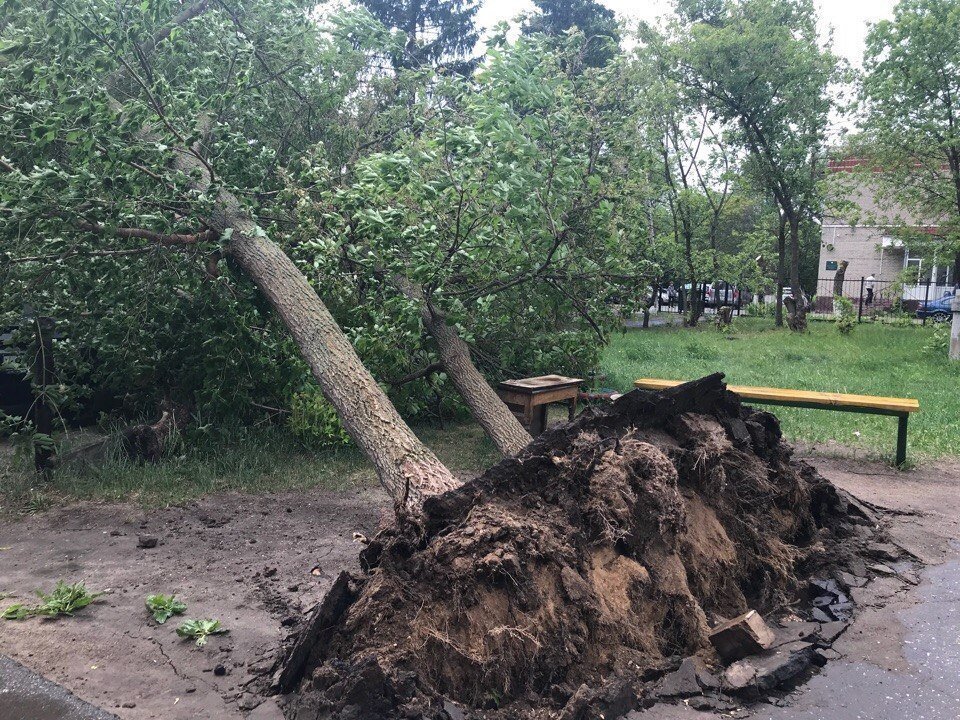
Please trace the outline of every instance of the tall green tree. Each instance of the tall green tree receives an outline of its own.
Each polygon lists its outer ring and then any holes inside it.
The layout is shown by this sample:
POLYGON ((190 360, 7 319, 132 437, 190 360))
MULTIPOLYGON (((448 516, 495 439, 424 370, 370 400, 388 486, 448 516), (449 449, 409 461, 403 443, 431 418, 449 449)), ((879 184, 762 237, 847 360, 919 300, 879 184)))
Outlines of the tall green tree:
POLYGON ((896 6, 893 19, 878 22, 868 34, 864 60, 863 95, 866 107, 863 148, 873 161, 864 165, 881 194, 897 203, 910 217, 898 218, 912 253, 923 253, 940 264, 953 264, 953 283, 960 283, 960 2, 956 0, 902 0, 896 6), (917 232, 916 223, 938 225, 936 233, 917 232), (871 172, 876 167, 882 168, 882 172, 871 172))
POLYGON ((726 0, 723 12, 687 24, 684 29, 690 36, 683 48, 684 83, 702 96, 715 115, 730 126, 730 138, 752 156, 749 166, 759 183, 775 199, 782 215, 791 297, 787 299, 789 327, 795 330, 805 330, 807 299, 800 282, 801 246, 804 227, 816 222, 822 211, 821 178, 828 139, 829 114, 833 104, 832 87, 840 78, 840 63, 817 34, 818 16, 812 0, 726 0))
POLYGON ((402 51, 393 55, 394 68, 415 69, 427 66, 443 65, 462 72, 476 64, 470 58, 479 38, 475 22, 475 16, 480 4, 478 0, 359 0, 385 27, 402 31, 406 39, 402 51))
POLYGON ((598 67, 604 65, 612 59, 616 53, 616 46, 619 42, 619 34, 614 12, 595 0, 533 0, 538 10, 529 17, 523 27, 523 31, 528 34, 540 33, 550 36, 563 36, 573 28, 577 28, 586 36, 587 42, 584 47, 582 63, 588 66, 598 67))

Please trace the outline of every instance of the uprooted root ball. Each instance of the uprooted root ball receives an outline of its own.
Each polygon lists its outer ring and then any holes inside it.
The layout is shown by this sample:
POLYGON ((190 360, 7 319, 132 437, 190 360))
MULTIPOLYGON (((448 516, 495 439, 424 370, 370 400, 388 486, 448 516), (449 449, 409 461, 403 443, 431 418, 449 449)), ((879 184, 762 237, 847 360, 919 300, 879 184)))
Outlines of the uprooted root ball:
POLYGON ((822 565, 845 521, 846 503, 834 487, 803 463, 792 463, 774 415, 745 408, 723 385, 720 375, 660 393, 634 391, 608 407, 586 411, 576 422, 544 434, 516 458, 506 459, 464 487, 426 501, 422 520, 383 531, 363 553, 367 576, 355 580, 355 595, 336 628, 313 647, 299 691, 287 709, 293 718, 447 717, 441 695, 493 717, 589 717, 605 710, 608 718, 633 706, 642 683, 685 654, 710 653, 707 637, 711 623, 753 608, 766 613, 788 604, 799 588, 799 568, 822 565))

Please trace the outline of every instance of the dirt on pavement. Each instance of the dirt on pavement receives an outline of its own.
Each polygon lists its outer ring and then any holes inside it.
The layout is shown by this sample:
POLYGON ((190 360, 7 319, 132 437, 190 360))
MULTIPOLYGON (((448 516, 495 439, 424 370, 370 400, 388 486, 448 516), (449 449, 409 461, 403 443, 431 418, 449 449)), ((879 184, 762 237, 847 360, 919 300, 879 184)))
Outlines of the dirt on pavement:
MULTIPOLYGON (((0 652, 70 689, 81 698, 126 719, 244 718, 254 699, 243 688, 271 658, 286 630, 282 622, 318 602, 341 569, 355 569, 359 548, 353 533, 372 534, 391 503, 377 488, 361 488, 336 494, 320 490, 259 496, 228 493, 178 507, 145 511, 133 504, 77 504, 21 519, 0 522, 0 592, 15 593, 7 602, 30 599, 34 589, 50 590, 57 580, 85 581, 90 589, 111 592, 73 618, 0 623, 0 652), (187 617, 217 617, 231 630, 229 634, 215 637, 201 650, 175 635, 176 618, 161 627, 153 623, 143 605, 146 594, 173 591, 188 604, 187 617), (138 549, 138 534, 159 537, 156 549, 138 549)), ((957 554, 948 541, 960 536, 960 505, 957 501, 960 462, 942 460, 901 473, 882 464, 807 457, 825 477, 861 498, 897 512, 890 530, 896 541, 928 563, 939 563, 957 554)), ((916 588, 892 588, 885 599, 867 598, 852 628, 844 637, 844 657, 895 669, 907 664, 897 612, 915 602, 916 588)), ((644 718, 688 717, 684 709, 661 706, 643 714, 644 718)), ((270 718, 267 707, 259 707, 252 716, 270 718)))
POLYGON ((321 599, 340 569, 356 567, 359 548, 353 533, 373 534, 383 512, 391 507, 385 494, 371 487, 337 493, 319 490, 263 496, 237 494, 219 495, 183 506, 145 511, 133 504, 77 504, 0 525, 0 591, 14 594, 0 606, 19 601, 32 602, 34 589, 50 590, 58 581, 84 581, 89 589, 108 593, 72 618, 0 621, 0 652, 72 690, 76 695, 127 720, 243 717, 257 698, 244 692, 246 685, 265 664, 268 668, 290 621, 321 599), (212 637, 203 649, 177 636, 174 629, 182 618, 218 618, 230 632, 212 637), (186 614, 157 626, 144 607, 147 594, 174 593, 187 604, 186 614), (151 549, 139 548, 139 536, 156 536, 160 544, 151 549))

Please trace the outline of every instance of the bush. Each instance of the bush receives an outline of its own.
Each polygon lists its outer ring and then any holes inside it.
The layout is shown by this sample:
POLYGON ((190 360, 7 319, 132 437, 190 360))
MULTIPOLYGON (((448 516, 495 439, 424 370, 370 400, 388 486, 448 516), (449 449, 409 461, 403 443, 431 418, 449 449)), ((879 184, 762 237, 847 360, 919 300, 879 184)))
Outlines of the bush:
POLYGON ((950 324, 937 324, 934 328, 929 341, 924 345, 923 350, 928 353, 942 357, 947 355, 949 348, 950 328, 950 324))
POLYGON ((841 296, 836 296, 834 300, 836 315, 836 325, 839 332, 843 335, 847 335, 851 334, 857 322, 856 313, 852 301, 848 298, 841 296))
POLYGON ((294 394, 291 400, 290 428, 298 437, 310 444, 325 448, 345 447, 351 443, 349 435, 343 426, 333 406, 324 396, 318 386, 309 386, 306 390, 294 394))
POLYGON ((744 306, 746 315, 750 317, 772 317, 775 313, 775 303, 756 303, 752 302, 744 306))

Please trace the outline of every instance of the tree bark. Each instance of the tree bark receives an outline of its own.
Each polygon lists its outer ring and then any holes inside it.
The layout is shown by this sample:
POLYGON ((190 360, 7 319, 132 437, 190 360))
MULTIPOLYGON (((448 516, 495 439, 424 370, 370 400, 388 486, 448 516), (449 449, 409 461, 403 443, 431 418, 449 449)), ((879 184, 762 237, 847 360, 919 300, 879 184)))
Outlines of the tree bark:
POLYGON ((795 214, 790 217, 790 249, 791 253, 790 268, 791 293, 793 299, 792 308, 788 315, 788 326, 793 331, 802 332, 807 329, 807 321, 806 317, 807 307, 806 299, 800 285, 799 272, 799 219, 795 214))
POLYGON ((781 212, 779 221, 778 238, 778 252, 776 286, 776 302, 775 325, 780 328, 784 325, 783 312, 783 297, 785 266, 786 226, 787 221, 785 215, 781 212))
POLYGON ((435 342, 445 371, 468 406, 473 416, 481 425, 498 450, 506 457, 515 455, 530 443, 532 438, 490 385, 473 363, 468 345, 459 335, 454 327, 447 323, 444 314, 427 299, 420 288, 406 278, 398 278, 394 281, 405 295, 418 304, 423 324, 435 342))
POLYGON ((841 296, 843 295, 843 286, 845 275, 848 265, 848 261, 842 259, 838 264, 837 270, 834 278, 833 289, 833 293, 834 297, 841 296))
MULTIPOLYGON (((215 194, 214 209, 207 223, 220 233, 233 230, 226 250, 260 289, 289 330, 325 396, 335 408, 346 430, 375 466, 380 481, 395 500, 416 510, 426 497, 457 487, 460 483, 432 452, 415 436, 357 355, 351 344, 306 278, 283 251, 267 237, 263 230, 244 214, 232 194, 221 189, 215 194)), ((183 173, 198 172, 200 163, 183 152, 179 161, 183 173)), ((205 171, 195 184, 206 193, 209 185, 205 171)))
POLYGON ((47 387, 53 383, 55 375, 53 351, 53 337, 55 326, 53 319, 49 317, 37 317, 34 322, 36 341, 36 352, 32 366, 33 382, 36 396, 32 408, 32 416, 35 432, 45 437, 34 444, 34 459, 36 472, 45 477, 49 477, 53 454, 52 439, 54 412, 48 398, 47 387))

